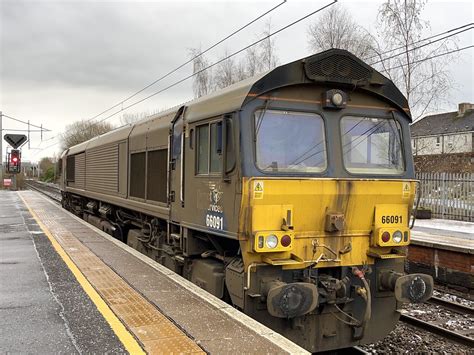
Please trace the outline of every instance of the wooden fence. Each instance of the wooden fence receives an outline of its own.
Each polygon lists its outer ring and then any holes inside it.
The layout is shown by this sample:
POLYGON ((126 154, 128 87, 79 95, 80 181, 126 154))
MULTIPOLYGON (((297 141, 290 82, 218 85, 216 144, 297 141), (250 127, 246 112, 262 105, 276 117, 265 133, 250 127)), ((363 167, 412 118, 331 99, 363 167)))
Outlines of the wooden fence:
POLYGON ((424 173, 418 172, 415 177, 421 182, 420 191, 421 189, 421 197, 419 206, 431 209, 433 218, 437 218, 458 220, 474 222, 474 174, 470 173, 424 173))

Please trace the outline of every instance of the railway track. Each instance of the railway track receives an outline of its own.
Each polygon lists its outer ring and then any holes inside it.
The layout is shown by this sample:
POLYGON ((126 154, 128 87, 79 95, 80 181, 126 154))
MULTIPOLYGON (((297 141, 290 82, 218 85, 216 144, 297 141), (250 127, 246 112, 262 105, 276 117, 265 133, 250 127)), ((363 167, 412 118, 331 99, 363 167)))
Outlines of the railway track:
POLYGON ((462 314, 466 314, 472 316, 474 316, 474 308, 469 307, 455 302, 450 301, 434 296, 433 296, 426 302, 435 305, 441 306, 454 312, 462 314))
MULTIPOLYGON (((422 320, 416 317, 402 313, 400 319, 403 322, 437 335, 466 346, 474 348, 474 340, 473 338, 452 330, 447 329, 439 325, 432 322, 422 320)), ((474 316, 474 309, 455 302, 448 301, 438 297, 433 297, 426 302, 427 303, 442 307, 450 311, 458 313, 463 315, 474 316)))
POLYGON ((37 191, 45 195, 53 200, 58 203, 61 203, 61 193, 59 187, 50 184, 39 182, 35 180, 27 180, 26 182, 25 180, 25 185, 30 189, 37 191))

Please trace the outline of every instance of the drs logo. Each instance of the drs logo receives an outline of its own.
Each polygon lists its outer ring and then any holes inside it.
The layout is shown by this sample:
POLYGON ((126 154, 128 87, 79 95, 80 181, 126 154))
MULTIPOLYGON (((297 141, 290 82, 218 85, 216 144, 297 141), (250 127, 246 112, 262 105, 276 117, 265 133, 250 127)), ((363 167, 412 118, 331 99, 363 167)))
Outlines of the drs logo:
POLYGON ((214 229, 223 230, 224 228, 224 217, 208 213, 207 215, 206 213, 206 226, 214 229))

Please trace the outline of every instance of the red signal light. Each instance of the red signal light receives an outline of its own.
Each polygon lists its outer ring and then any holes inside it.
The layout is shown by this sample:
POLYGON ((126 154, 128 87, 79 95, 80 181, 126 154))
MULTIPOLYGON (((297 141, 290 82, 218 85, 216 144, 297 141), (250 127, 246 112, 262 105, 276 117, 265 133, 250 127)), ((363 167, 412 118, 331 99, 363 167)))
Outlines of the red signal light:
POLYGON ((12 149, 9 155, 8 167, 8 171, 11 173, 19 173, 21 168, 21 154, 20 150, 16 149, 12 149))
POLYGON ((386 243, 390 241, 390 233, 386 231, 382 234, 382 240, 385 244, 386 243))

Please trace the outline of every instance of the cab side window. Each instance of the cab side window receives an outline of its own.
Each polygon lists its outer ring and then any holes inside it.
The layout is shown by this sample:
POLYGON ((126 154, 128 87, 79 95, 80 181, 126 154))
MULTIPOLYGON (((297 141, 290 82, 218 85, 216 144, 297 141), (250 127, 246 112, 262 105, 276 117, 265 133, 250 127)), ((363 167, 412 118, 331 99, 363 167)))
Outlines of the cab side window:
POLYGON ((222 131, 222 121, 213 122, 203 125, 197 127, 197 174, 201 175, 218 174, 222 171, 222 131))

